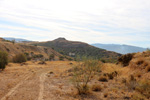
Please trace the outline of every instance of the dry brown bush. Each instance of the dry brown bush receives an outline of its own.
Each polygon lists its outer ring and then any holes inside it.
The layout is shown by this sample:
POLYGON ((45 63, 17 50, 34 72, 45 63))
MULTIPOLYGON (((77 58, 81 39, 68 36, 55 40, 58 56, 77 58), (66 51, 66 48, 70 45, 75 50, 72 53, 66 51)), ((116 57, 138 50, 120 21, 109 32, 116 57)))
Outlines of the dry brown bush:
POLYGON ((128 54, 122 55, 122 56, 118 58, 118 62, 122 64, 124 66, 128 66, 130 62, 135 54, 134 53, 130 53, 128 54))
POLYGON ((20 63, 28 61, 27 60, 26 56, 24 55, 26 54, 21 53, 19 54, 17 54, 17 55, 13 57, 13 62, 16 63, 20 63))
POLYGON ((132 91, 133 90, 135 90, 138 85, 138 83, 133 75, 130 75, 129 81, 126 83, 126 85, 128 88, 128 89, 132 91))
POLYGON ((104 82, 108 82, 108 80, 106 76, 100 76, 99 81, 104 82))
POLYGON ((104 98, 107 98, 108 97, 108 93, 104 93, 104 98))
POLYGON ((97 92, 98 91, 102 91, 102 88, 100 84, 95 84, 92 86, 92 90, 97 92))

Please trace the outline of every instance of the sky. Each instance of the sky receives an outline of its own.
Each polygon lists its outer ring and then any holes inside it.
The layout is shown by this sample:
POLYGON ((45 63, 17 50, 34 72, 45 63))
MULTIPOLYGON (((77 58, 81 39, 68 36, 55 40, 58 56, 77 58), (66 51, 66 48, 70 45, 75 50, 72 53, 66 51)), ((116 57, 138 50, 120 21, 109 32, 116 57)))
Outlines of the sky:
POLYGON ((90 44, 93 43, 116 44, 125 44, 138 46, 147 48, 150 48, 150 0, 0 0, 0 37, 11 37, 22 38, 30 40, 39 41, 46 41, 55 39, 59 37, 64 37, 69 40, 86 42, 90 44))

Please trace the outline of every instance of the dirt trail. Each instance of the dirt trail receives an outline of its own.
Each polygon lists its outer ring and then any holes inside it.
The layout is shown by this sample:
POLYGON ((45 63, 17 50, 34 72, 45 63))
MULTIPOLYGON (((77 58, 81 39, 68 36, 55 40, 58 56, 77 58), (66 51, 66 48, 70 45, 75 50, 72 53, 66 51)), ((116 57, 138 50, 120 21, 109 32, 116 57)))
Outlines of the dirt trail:
POLYGON ((44 87, 44 85, 45 77, 46 73, 42 73, 40 77, 40 88, 38 100, 43 100, 44 87))
MULTIPOLYGON (((47 100, 56 100, 53 98, 57 98, 53 95, 57 95, 56 92, 58 89, 59 91, 59 83, 61 82, 59 78, 60 73, 61 73, 65 70, 69 68, 68 66, 68 62, 48 62, 48 64, 46 65, 41 65, 37 64, 33 65, 28 65, 28 69, 26 71, 27 66, 24 66, 24 69, 20 68, 20 67, 13 66, 7 69, 9 71, 4 74, 2 74, 0 75, 6 76, 5 79, 14 80, 16 80, 12 78, 14 77, 10 77, 10 76, 14 76, 19 71, 24 71, 25 75, 22 75, 21 79, 17 82, 19 83, 13 86, 13 87, 8 89, 6 88, 5 88, 0 85, 0 90, 2 91, 3 87, 5 90, 7 89, 7 91, 6 91, 1 94, 0 92, 0 100, 46 100, 46 98, 48 98, 47 100), (53 84, 55 82, 56 82, 59 81, 57 85, 53 84), (7 73, 12 74, 7 77, 7 73), (53 93, 50 96, 49 92, 53 93), (49 73, 52 72, 52 74, 49 73), (57 90, 52 90, 55 89, 57 90), (14 69, 12 68, 14 67, 14 69), (48 88, 48 92, 47 90, 48 88), (12 72, 14 73, 11 73, 12 72)), ((3 79, 1 79, 0 82, 3 82, 3 79)), ((9 84, 9 80, 8 82, 5 84, 9 84)), ((5 86, 7 87, 7 85, 5 86)))
POLYGON ((25 79, 19 83, 13 88, 3 97, 0 99, 1 100, 7 100, 8 97, 12 94, 18 89, 20 85, 22 85, 24 82, 25 81, 32 75, 30 74, 26 75, 24 75, 26 76, 22 78, 25 79))

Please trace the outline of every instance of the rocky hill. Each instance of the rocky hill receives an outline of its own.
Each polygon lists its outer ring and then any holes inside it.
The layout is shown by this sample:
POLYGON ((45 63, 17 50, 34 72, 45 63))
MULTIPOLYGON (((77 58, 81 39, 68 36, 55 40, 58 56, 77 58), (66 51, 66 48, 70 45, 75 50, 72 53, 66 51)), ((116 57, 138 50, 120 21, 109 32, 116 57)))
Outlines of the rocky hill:
POLYGON ((59 56, 63 56, 61 54, 52 49, 47 47, 35 46, 27 45, 20 43, 15 43, 9 42, 1 38, 0 39, 0 51, 6 51, 8 53, 9 59, 10 59, 17 54, 22 53, 30 54, 35 55, 41 55, 44 57, 42 58, 48 59, 51 54, 55 54, 54 55, 57 60, 59 56))
POLYGON ((52 41, 42 42, 33 43, 32 45, 36 45, 41 46, 50 47, 57 51, 58 52, 65 55, 70 56, 87 56, 89 57, 102 59, 103 57, 103 59, 116 60, 121 54, 109 51, 103 49, 97 48, 86 43, 75 41, 71 41, 67 40, 64 38, 59 38, 52 41))

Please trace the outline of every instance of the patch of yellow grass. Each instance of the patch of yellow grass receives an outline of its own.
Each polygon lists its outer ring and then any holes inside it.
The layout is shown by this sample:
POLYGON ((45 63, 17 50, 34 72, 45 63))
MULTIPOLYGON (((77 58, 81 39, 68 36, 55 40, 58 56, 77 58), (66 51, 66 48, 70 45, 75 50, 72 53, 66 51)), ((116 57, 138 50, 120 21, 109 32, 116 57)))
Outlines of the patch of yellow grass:
POLYGON ((120 70, 120 66, 115 64, 110 63, 106 63, 104 64, 103 64, 102 68, 101 68, 104 73, 111 73, 115 71, 119 72, 118 71, 120 70))

